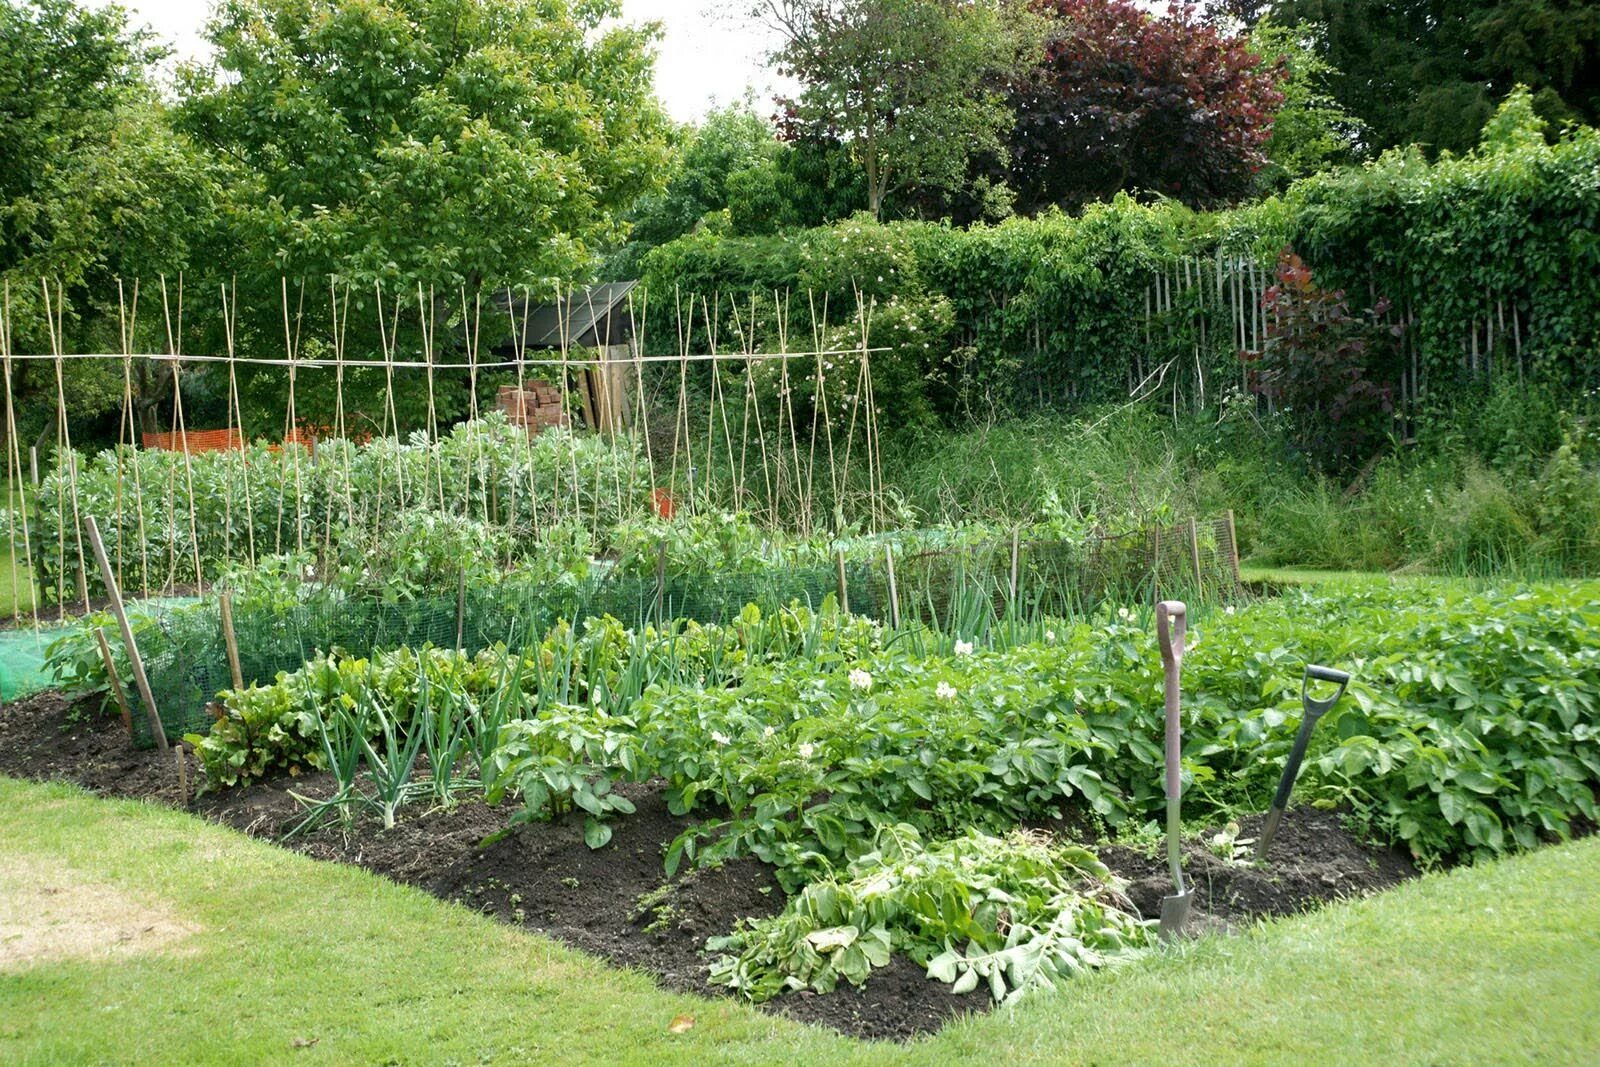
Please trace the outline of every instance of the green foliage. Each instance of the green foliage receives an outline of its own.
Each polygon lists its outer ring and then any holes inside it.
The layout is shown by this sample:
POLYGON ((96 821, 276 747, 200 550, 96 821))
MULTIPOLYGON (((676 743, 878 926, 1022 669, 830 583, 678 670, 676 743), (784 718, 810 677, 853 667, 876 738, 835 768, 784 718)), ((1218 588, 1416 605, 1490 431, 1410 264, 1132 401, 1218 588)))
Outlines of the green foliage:
MULTIPOLYGON (((821 675, 811 663, 754 671, 738 688, 702 695, 662 691, 633 706, 655 767, 670 784, 677 811, 714 803, 730 816, 689 830, 673 847, 668 863, 748 852, 779 866, 780 876, 795 885, 851 860, 883 825, 905 821, 934 838, 970 828, 996 833, 1023 820, 1057 816, 1064 804, 1092 811, 1112 826, 1137 825, 1162 810, 1160 676, 1149 628, 1125 611, 1102 622, 1059 626, 1054 642, 926 659, 902 642, 821 675)), ((1203 619, 1185 665, 1185 809, 1200 818, 1265 807, 1298 723, 1298 677, 1306 662, 1339 663, 1359 678, 1342 710, 1319 731, 1299 795, 1306 801, 1351 804, 1377 837, 1406 843, 1422 861, 1489 852, 1575 831, 1575 820, 1593 818, 1600 762, 1590 675, 1600 669, 1600 652, 1585 621, 1599 609, 1593 587, 1499 587, 1483 593, 1376 585, 1328 597, 1301 593, 1203 619)))
POLYGON ((1130 960, 1151 943, 1146 925, 1117 904, 1109 872, 1089 850, 1015 832, 1003 838, 972 832, 930 845, 909 824, 881 828, 870 850, 839 874, 808 884, 777 916, 743 923, 731 936, 711 939, 709 949, 726 953, 712 964, 711 979, 760 1002, 795 988, 831 992, 842 979, 858 987, 895 952, 903 953, 958 993, 970 992, 982 982, 996 1001, 1012 1002, 1035 988, 1056 988, 1083 971, 1130 960))
POLYGON ((623 209, 655 186, 665 155, 665 119, 647 89, 653 29, 604 24, 617 8, 611 3, 435 2, 303 4, 274 0, 230 0, 220 6, 207 31, 216 55, 208 65, 185 71, 182 123, 206 144, 237 162, 229 203, 246 278, 263 297, 276 292, 279 272, 314 282, 336 275, 364 291, 380 280, 401 290, 414 286, 547 285, 582 273, 594 248, 615 233, 623 209))
MULTIPOLYGON (((630 212, 631 239, 652 248, 689 232, 706 214, 735 206, 735 189, 749 190, 760 183, 755 174, 771 174, 783 149, 770 122, 756 114, 749 102, 710 111, 700 126, 689 132, 670 179, 660 193, 643 197, 630 212)), ((750 219, 750 228, 738 232, 768 232, 779 227, 776 223, 769 225, 750 219)))
MULTIPOLYGON (((343 441, 323 442, 320 457, 297 445, 193 454, 120 447, 79 462, 75 487, 60 463, 42 480, 33 537, 45 594, 54 598, 58 581, 71 597, 77 590, 76 516, 95 515, 123 588, 141 591, 217 578, 237 562, 289 551, 318 557, 314 575, 329 576, 342 564, 346 587, 388 582, 384 597, 408 600, 424 588, 454 593, 457 575, 487 573, 496 557, 504 567, 520 554, 517 545, 543 544, 558 560, 569 561, 589 546, 577 529, 607 530, 623 518, 647 513, 650 488, 647 464, 628 441, 551 429, 532 439, 497 414, 456 427, 440 440, 380 438, 362 446, 343 441)), ((87 579, 92 591, 101 586, 91 562, 87 579)))
POLYGON ((1473 4, 1395 3, 1384 0, 1278 0, 1270 5, 1274 23, 1318 27, 1322 34, 1321 52, 1334 69, 1328 87, 1340 106, 1363 120, 1371 131, 1366 143, 1376 150, 1417 143, 1433 152, 1470 150, 1498 102, 1519 82, 1532 87, 1542 115, 1560 125, 1573 120, 1593 124, 1600 118, 1600 103, 1593 93, 1600 28, 1591 0, 1484 0, 1473 4))
POLYGON ((805 0, 780 0, 772 5, 773 19, 782 29, 783 41, 775 56, 781 68, 801 83, 800 94, 784 104, 781 120, 790 138, 847 144, 865 176, 868 212, 880 217, 886 196, 907 185, 951 191, 965 183, 969 161, 986 152, 998 152, 1013 119, 997 87, 1021 69, 1029 53, 1032 21, 1024 5, 994 2, 957 3, 946 0, 842 0, 818 5, 805 0))
POLYGON ((858 656, 881 642, 881 630, 868 620, 794 606, 766 616, 753 605, 725 627, 682 622, 630 632, 614 619, 589 619, 579 631, 563 621, 514 654, 498 645, 473 653, 436 648, 379 650, 362 657, 339 650, 316 654, 298 670, 280 672, 274 683, 223 691, 213 709, 218 716, 207 734, 191 738, 211 786, 227 786, 266 776, 328 766, 330 756, 322 728, 340 714, 349 714, 347 746, 393 732, 396 753, 425 733, 433 755, 467 746, 477 761, 483 787, 496 797, 523 795, 530 817, 544 817, 574 803, 589 765, 616 764, 611 778, 641 774, 627 718, 633 703, 658 684, 717 688, 738 682, 755 666, 797 656, 858 656), (466 720, 469 730, 460 738, 429 716, 466 720))
MULTIPOLYGON (((166 109, 148 79, 149 68, 165 54, 147 33, 130 28, 122 8, 80 6, 68 0, 5 0, 0 6, 0 157, 0 278, 6 287, 6 324, 12 352, 51 352, 53 333, 67 351, 116 350, 117 280, 183 270, 215 218, 217 167, 168 125, 166 109)), ((96 361, 69 361, 60 371, 68 416, 80 428, 117 407, 123 395, 122 369, 96 361)), ((8 369, 19 434, 53 438, 57 370, 44 363, 18 363, 8 369)))
POLYGON ((1252 521, 1252 557, 1261 562, 1342 569, 1379 570, 1408 566, 1452 574, 1592 575, 1600 569, 1600 541, 1594 519, 1600 515, 1600 493, 1596 481, 1596 451, 1588 435, 1571 431, 1552 451, 1544 451, 1542 438, 1562 421, 1553 415, 1550 424, 1525 426, 1526 436, 1496 437, 1503 449, 1492 465, 1463 449, 1425 456, 1388 456, 1373 469, 1361 493, 1348 496, 1339 483, 1316 479, 1282 485, 1252 521), (1538 441, 1538 450, 1524 450, 1524 439, 1538 441))
POLYGON ((511 786, 523 797, 522 818, 557 815, 577 809, 585 812, 585 839, 591 848, 604 847, 613 832, 602 820, 614 814, 632 814, 633 803, 612 790, 616 781, 636 777, 642 763, 631 721, 612 715, 598 705, 545 704, 535 717, 508 722, 502 729, 486 779, 496 783, 487 790, 486 801, 496 804, 511 786))
POLYGON ((1250 49, 1267 61, 1281 64, 1285 74, 1278 87, 1284 98, 1275 115, 1265 149, 1267 163, 1256 175, 1256 189, 1265 194, 1280 193, 1295 180, 1352 162, 1367 128, 1332 95, 1330 82, 1337 73, 1321 54, 1323 33, 1319 27, 1305 24, 1286 26, 1264 18, 1250 32, 1250 49))
POLYGON ((831 337, 857 323, 857 291, 871 311, 866 340, 872 347, 873 382, 895 383, 876 391, 886 440, 900 432, 1039 410, 1076 411, 1095 403, 1124 402, 1159 368, 1167 369, 1153 398, 1166 407, 1215 405, 1239 373, 1233 312, 1184 294, 1170 312, 1152 313, 1148 303, 1153 281, 1183 276, 1185 257, 1245 257, 1262 269, 1292 244, 1322 285, 1361 297, 1381 292, 1409 319, 1407 343, 1414 351, 1420 437, 1429 442, 1468 422, 1464 413, 1509 376, 1568 401, 1597 384, 1590 354, 1600 339, 1600 242, 1600 190, 1591 178, 1600 160, 1600 134, 1579 128, 1552 145, 1529 137, 1429 164, 1419 153, 1395 152, 1359 169, 1326 171, 1296 183, 1280 198, 1232 211, 1198 214, 1170 202, 1144 206, 1125 198, 1088 207, 1079 218, 1053 215, 961 230, 922 223, 877 224, 861 219, 775 237, 727 238, 702 231, 663 246, 645 257, 645 281, 652 292, 760 302, 755 340, 775 344, 781 317, 789 339, 808 336, 812 296, 831 337), (919 326, 914 337, 883 312, 894 297, 919 326), (771 308, 773 292, 794 294, 784 310, 771 308), (1474 323, 1481 356, 1469 359, 1474 323))

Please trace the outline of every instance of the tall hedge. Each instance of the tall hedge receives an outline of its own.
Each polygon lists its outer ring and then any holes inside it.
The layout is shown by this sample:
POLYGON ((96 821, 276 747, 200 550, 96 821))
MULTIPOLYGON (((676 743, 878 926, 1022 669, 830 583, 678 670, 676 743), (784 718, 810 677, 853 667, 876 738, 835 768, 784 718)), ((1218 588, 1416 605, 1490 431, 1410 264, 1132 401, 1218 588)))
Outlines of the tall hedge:
MULTIPOLYGON (((1379 294, 1415 320, 1409 334, 1424 387, 1420 407, 1435 410, 1485 390, 1495 375, 1544 382, 1569 393, 1594 385, 1600 338, 1600 132, 1578 128, 1554 144, 1525 135, 1429 165, 1418 152, 1395 151, 1362 168, 1336 171, 1301 182, 1281 197, 1229 211, 1197 213, 1169 201, 1143 205, 1123 196, 1072 217, 1056 214, 964 229, 922 222, 875 223, 860 216, 834 225, 770 237, 730 238, 695 232, 648 255, 644 279, 658 307, 702 300, 724 312, 739 301, 761 344, 777 344, 777 321, 784 318, 791 349, 807 343, 814 309, 833 330, 846 330, 857 316, 857 293, 872 309, 873 368, 883 423, 892 430, 977 414, 1120 400, 1141 382, 1164 403, 1210 404, 1239 379, 1236 332, 1240 316, 1253 313, 1280 250, 1292 244, 1322 283, 1344 287, 1362 307, 1379 294), (1158 280, 1173 297, 1168 312, 1149 306, 1158 280), (1247 269, 1253 286, 1235 289, 1231 273, 1247 269)), ((703 312, 693 342, 705 343, 703 312)), ((652 338, 664 343, 672 330, 653 329, 652 338)))

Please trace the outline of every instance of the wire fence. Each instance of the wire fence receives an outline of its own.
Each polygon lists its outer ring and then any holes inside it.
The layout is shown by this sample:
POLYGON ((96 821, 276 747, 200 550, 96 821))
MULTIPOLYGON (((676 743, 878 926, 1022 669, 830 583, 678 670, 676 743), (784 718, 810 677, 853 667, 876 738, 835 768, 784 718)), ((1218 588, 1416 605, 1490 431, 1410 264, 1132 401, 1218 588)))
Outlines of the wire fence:
MULTIPOLYGON (((818 608, 831 595, 851 611, 895 626, 915 622, 971 636, 999 618, 1075 617, 1108 599, 1131 602, 1174 596, 1222 601, 1242 596, 1231 516, 1082 541, 1008 541, 927 551, 896 560, 891 549, 874 556, 748 573, 670 573, 642 576, 610 567, 587 576, 464 588, 457 595, 385 603, 307 584, 296 603, 234 604, 231 611, 241 677, 245 684, 266 683, 334 647, 359 656, 397 647, 452 647, 473 653, 496 644, 536 640, 561 619, 581 628, 586 619, 610 616, 634 627, 669 621, 728 622, 752 604, 769 613, 795 603, 818 608)), ((155 702, 169 737, 209 729, 217 695, 234 684, 219 599, 210 598, 194 604, 161 607, 142 617, 136 635, 155 702)), ((137 692, 129 691, 134 737, 143 746, 154 742, 137 692)))

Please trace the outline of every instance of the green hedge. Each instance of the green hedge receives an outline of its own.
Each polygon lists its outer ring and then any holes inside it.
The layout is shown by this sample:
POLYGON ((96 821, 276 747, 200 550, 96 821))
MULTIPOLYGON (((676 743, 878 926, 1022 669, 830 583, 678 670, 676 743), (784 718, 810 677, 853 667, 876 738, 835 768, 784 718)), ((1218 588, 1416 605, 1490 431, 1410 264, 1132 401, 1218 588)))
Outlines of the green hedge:
MULTIPOLYGON (((727 238, 699 231, 652 251, 645 260, 646 287, 665 318, 691 301, 720 302, 725 332, 734 300, 762 344, 776 344, 778 319, 786 318, 790 348, 809 342, 812 314, 826 304, 825 339, 848 338, 854 328, 857 292, 875 306, 869 341, 892 351, 873 355, 873 377, 883 425, 893 430, 1000 410, 1071 406, 1126 398, 1130 384, 1169 359, 1174 362, 1159 397, 1181 403, 1199 401, 1203 375, 1208 403, 1239 378, 1231 269, 1246 261, 1265 279, 1283 246, 1294 245, 1323 283, 1346 287, 1359 306, 1378 293, 1413 314, 1424 411, 1437 411, 1489 387, 1470 388, 1470 323, 1479 323, 1479 349, 1487 348, 1486 320, 1506 316, 1493 362, 1480 352, 1478 378, 1519 375, 1510 342, 1521 334, 1521 377, 1574 392, 1594 385, 1593 355, 1600 341, 1600 132, 1582 127, 1552 146, 1537 136, 1515 135, 1465 156, 1427 163, 1418 152, 1394 151, 1366 167, 1336 171, 1301 182, 1280 197, 1231 211, 1198 214, 1170 201, 1144 205, 1122 196, 1072 217, 1056 214, 964 230, 923 222, 876 223, 864 217, 774 237, 727 238), (1176 284, 1172 311, 1146 319, 1151 284, 1161 273, 1176 284), (786 312, 774 296, 788 293, 786 312)), ((706 341, 703 311, 695 323, 698 344, 706 341)))

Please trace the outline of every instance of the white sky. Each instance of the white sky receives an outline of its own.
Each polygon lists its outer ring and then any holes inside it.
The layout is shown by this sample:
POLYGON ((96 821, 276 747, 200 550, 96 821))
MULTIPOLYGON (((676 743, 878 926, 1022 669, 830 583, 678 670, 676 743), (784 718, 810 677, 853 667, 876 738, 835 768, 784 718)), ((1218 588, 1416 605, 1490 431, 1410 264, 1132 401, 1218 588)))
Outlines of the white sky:
MULTIPOLYGON (((763 56, 770 44, 766 31, 743 20, 744 0, 622 0, 626 19, 633 21, 659 20, 664 27, 656 69, 657 91, 670 115, 684 121, 700 118, 711 106, 739 99, 749 88, 754 90, 758 109, 767 114, 778 80, 768 71, 763 56)), ((146 24, 175 49, 178 58, 192 58, 203 54, 206 47, 200 33, 212 0, 120 0, 134 24, 146 24)))

